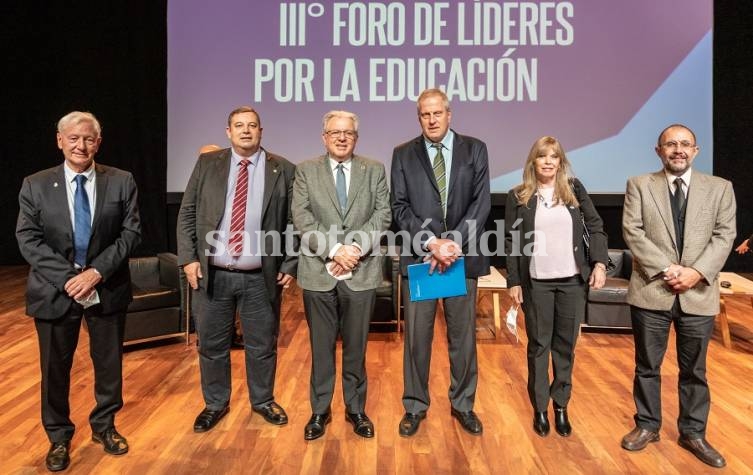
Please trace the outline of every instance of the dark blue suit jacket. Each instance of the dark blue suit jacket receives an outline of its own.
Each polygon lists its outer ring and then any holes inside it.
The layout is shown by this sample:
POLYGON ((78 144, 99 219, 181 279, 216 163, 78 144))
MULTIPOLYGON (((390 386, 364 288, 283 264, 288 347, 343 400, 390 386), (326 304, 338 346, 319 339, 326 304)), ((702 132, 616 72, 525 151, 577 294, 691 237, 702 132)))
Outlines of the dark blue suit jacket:
MULTIPOLYGON (((393 152, 391 171, 391 195, 393 219, 399 230, 407 231, 412 241, 421 231, 420 242, 422 246, 430 236, 452 236, 452 230, 460 235, 462 249, 465 256, 466 278, 475 278, 489 274, 489 257, 481 254, 479 244, 491 206, 487 148, 484 142, 472 137, 464 136, 454 132, 451 173, 447 194, 447 212, 444 218, 438 187, 426 149, 424 136, 420 136, 395 148, 393 152), (467 254, 475 249, 475 255, 467 254)), ((423 261, 411 244, 411 256, 400 255, 402 275, 407 275, 407 265, 423 261)))
MULTIPOLYGON (((38 172, 25 178, 19 196, 19 212, 16 235, 21 253, 30 266, 26 297, 28 315, 40 319, 55 319, 67 314, 73 302, 64 289, 65 283, 77 274, 73 264, 74 256, 73 230, 68 203, 63 165, 38 172)), ((131 173, 95 163, 96 183, 96 200, 87 263, 102 274, 102 281, 97 286, 101 304, 101 311, 106 314, 125 310, 132 299, 128 257, 141 240, 141 228, 138 210, 136 185, 131 173)))

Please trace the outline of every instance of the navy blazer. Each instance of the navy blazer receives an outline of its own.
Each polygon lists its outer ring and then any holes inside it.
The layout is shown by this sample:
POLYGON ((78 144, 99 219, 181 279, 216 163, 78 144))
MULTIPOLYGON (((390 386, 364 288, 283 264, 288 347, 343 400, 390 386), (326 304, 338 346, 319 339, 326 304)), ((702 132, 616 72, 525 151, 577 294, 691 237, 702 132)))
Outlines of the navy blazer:
MULTIPOLYGON (((64 284, 78 273, 74 267, 73 229, 69 208, 63 164, 25 177, 19 196, 19 212, 16 235, 21 253, 30 266, 26 292, 27 315, 41 319, 56 319, 68 312, 73 302, 64 289, 64 284)), ((141 228, 138 210, 136 185, 131 173, 95 163, 96 183, 96 202, 86 262, 101 274, 103 280, 97 285, 103 314, 125 310, 132 299, 128 257, 141 240, 141 228)))
POLYGON ((412 243, 404 243, 403 248, 410 244, 409 255, 400 255, 401 273, 407 276, 407 265, 423 261, 423 256, 416 252, 412 242, 417 235, 422 247, 430 236, 452 237, 453 231, 460 236, 462 250, 465 256, 466 278, 475 278, 489 274, 489 257, 481 254, 480 241, 491 206, 488 155, 485 143, 478 139, 454 133, 451 174, 447 190, 447 212, 444 218, 439 191, 422 135, 396 147, 393 152, 391 170, 391 201, 393 220, 400 231, 407 231, 412 243))
MULTIPOLYGON (((530 287, 530 256, 524 255, 523 250, 531 249, 534 241, 535 217, 538 197, 534 194, 525 206, 519 204, 515 195, 515 187, 508 192, 505 210, 505 249, 508 287, 519 286, 530 287), (517 220, 521 221, 516 225, 517 220)), ((608 258, 607 236, 603 229, 603 222, 596 210, 585 188, 578 179, 573 178, 572 183, 574 192, 581 207, 567 206, 572 219, 572 237, 574 258, 584 282, 588 281, 594 263, 600 262, 606 265, 608 258), (583 223, 581 219, 581 210, 590 235, 590 262, 587 261, 583 241, 583 223)))

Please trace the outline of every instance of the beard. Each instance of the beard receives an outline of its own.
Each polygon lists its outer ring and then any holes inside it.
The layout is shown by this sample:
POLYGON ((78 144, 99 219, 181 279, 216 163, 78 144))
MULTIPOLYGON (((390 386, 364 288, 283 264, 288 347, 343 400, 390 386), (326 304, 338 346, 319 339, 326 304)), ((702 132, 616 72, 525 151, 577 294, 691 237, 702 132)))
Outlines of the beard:
POLYGON ((690 166, 690 160, 686 158, 681 160, 675 159, 674 160, 670 158, 664 161, 664 168, 668 171, 673 174, 681 174, 685 172, 690 166))

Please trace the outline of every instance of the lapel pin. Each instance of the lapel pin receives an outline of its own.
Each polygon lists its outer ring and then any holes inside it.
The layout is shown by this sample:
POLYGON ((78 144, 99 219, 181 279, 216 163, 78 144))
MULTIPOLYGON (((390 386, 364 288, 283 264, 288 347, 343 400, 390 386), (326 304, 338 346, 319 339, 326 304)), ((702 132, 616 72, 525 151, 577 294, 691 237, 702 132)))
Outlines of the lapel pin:
POLYGON ((58 183, 56 182, 54 182, 53 185, 53 187, 58 187, 58 183))

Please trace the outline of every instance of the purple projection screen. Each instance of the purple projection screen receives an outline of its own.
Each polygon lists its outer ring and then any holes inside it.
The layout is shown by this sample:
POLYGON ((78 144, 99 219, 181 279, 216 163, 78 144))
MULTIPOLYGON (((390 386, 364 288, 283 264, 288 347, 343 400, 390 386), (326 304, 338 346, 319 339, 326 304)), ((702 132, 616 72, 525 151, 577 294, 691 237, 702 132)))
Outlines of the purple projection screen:
POLYGON ((577 174, 591 192, 624 192, 626 177, 659 169, 660 163, 653 150, 660 129, 680 121, 695 130, 700 150, 693 167, 710 173, 712 167, 712 0, 633 0, 626 2, 582 0, 540 2, 484 1, 420 2, 286 2, 266 0, 171 0, 168 4, 168 192, 183 192, 202 144, 229 145, 225 132, 228 112, 240 105, 250 104, 260 112, 263 129, 262 146, 296 163, 322 154, 321 117, 331 109, 345 109, 359 114, 361 131, 355 152, 382 161, 389 168, 393 146, 420 135, 414 100, 425 87, 441 87, 451 99, 453 130, 482 139, 488 144, 492 192, 504 192, 521 181, 521 168, 532 143, 541 135, 552 135, 561 140, 577 174))

